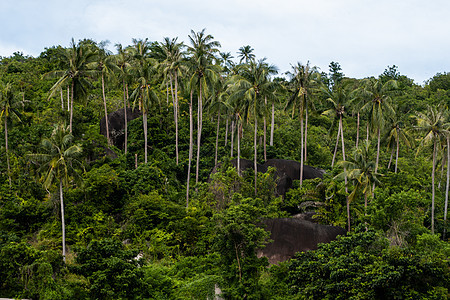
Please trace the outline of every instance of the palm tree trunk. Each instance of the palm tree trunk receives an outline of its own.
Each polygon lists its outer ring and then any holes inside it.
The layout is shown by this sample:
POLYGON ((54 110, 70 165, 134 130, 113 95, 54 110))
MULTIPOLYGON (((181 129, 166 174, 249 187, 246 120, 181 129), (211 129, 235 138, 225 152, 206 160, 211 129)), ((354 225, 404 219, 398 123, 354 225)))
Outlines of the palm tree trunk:
POLYGON ((254 180, 255 180, 254 184, 254 188, 255 196, 257 195, 257 118, 255 113, 255 119, 254 138, 254 180))
POLYGON ((308 122, 308 109, 306 104, 305 107, 305 122, 304 137, 305 141, 304 142, 304 160, 302 161, 306 162, 307 160, 307 140, 308 122))
POLYGON ((224 147, 226 147, 227 143, 228 136, 229 122, 228 117, 226 117, 226 123, 225 136, 225 140, 224 147))
POLYGON ((175 112, 175 122, 176 140, 176 162, 177 166, 179 162, 179 158, 178 133, 178 116, 179 112, 178 107, 178 86, 177 73, 175 73, 175 102, 174 106, 175 112))
POLYGON ((198 183, 199 173, 200 150, 201 142, 202 121, 202 90, 201 83, 199 87, 198 106, 198 122, 197 141, 197 150, 196 169, 196 184, 198 183))
POLYGON ((445 195, 444 214, 444 227, 443 238, 445 241, 446 230, 447 222, 447 218, 448 198, 449 193, 450 177, 450 169, 449 165, 450 159, 450 138, 448 135, 447 138, 447 172, 446 191, 445 195))
POLYGON ((62 86, 60 90, 61 105, 62 110, 64 110, 64 102, 63 91, 62 86))
POLYGON ((59 186, 60 202, 61 213, 62 233, 62 253, 64 264, 66 261, 66 256, 65 237, 65 223, 64 210, 63 191, 63 180, 64 179, 60 178, 59 186))
POLYGON ((102 72, 102 94, 104 107, 105 119, 106 129, 107 141, 108 145, 111 145, 111 141, 109 131, 109 123, 107 109, 106 97, 105 93, 105 89, 104 76, 102 72))
POLYGON ((5 138, 5 151, 7 163, 7 170, 8 174, 9 184, 10 188, 12 186, 10 168, 9 156, 8 139, 7 118, 5 113, 4 120, 5 138))
POLYGON ((391 165, 395 149, 393 148, 392 147, 391 152, 390 158, 387 168, 389 170, 391 165))
POLYGON ((217 166, 218 156, 218 145, 219 135, 220 119, 221 114, 220 113, 220 108, 219 108, 217 121, 216 136, 215 154, 215 166, 217 166))
POLYGON ((233 121, 232 119, 231 130, 231 142, 230 140, 231 146, 231 158, 233 158, 233 153, 234 139, 235 123, 234 119, 233 121))
POLYGON ((71 97, 70 112, 69 130, 71 134, 72 132, 72 128, 73 114, 73 110, 74 94, 74 83, 72 79, 71 88, 71 97))
POLYGON ((398 132, 397 135, 397 139, 396 144, 397 142, 396 149, 396 153, 395 168, 395 173, 397 173, 398 160, 399 152, 399 141, 400 137, 399 130, 396 132, 398 132))
POLYGON ((270 146, 273 146, 274 127, 274 102, 272 102, 272 109, 271 120, 271 124, 270 141, 270 146))
POLYGON ((70 109, 70 93, 69 84, 67 87, 67 110, 69 113, 70 109))
MULTIPOLYGON (((178 143, 178 130, 177 117, 178 113, 177 110, 177 105, 173 89, 172 78, 170 75, 170 89, 172 100, 173 106, 174 118, 176 134, 176 150, 176 162, 177 166, 179 162, 178 143)), ((167 101, 168 103, 168 98, 167 101)))
POLYGON ((359 136, 360 119, 360 114, 358 111, 357 116, 357 129, 356 144, 355 148, 358 148, 359 136))
POLYGON ((127 131, 127 101, 125 84, 125 80, 123 80, 123 92, 124 110, 124 124, 125 138, 124 143, 125 155, 127 152, 127 131))
POLYGON ((143 120, 144 138, 144 161, 146 165, 147 163, 147 150, 148 146, 147 135, 147 125, 148 127, 147 120, 147 113, 146 109, 143 113, 143 120))
MULTIPOLYGON (((347 160, 346 159, 345 152, 344 137, 343 128, 342 115, 340 115, 340 121, 341 135, 342 149, 343 161, 347 160)), ((346 193, 348 193, 347 180, 346 168, 344 166, 344 171, 345 175, 344 180, 345 178, 345 189, 346 193)))
POLYGON ((267 156, 266 139, 266 133, 267 129, 266 118, 264 115, 264 134, 263 139, 264 155, 264 161, 267 161, 267 156))
POLYGON ((375 173, 377 172, 378 168, 380 152, 381 133, 381 129, 379 127, 377 130, 377 152, 375 168, 375 173))
POLYGON ((339 123, 337 135, 336 142, 334 150, 334 154, 333 155, 331 167, 333 168, 337 152, 338 144, 339 144, 340 130, 340 125, 339 123))
POLYGON ((193 96, 193 92, 192 89, 190 93, 189 112, 189 126, 190 130, 189 139, 189 151, 188 172, 187 178, 186 199, 186 207, 190 206, 189 205, 189 190, 191 169, 191 165, 193 150, 193 111, 192 106, 193 96))
POLYGON ((300 114, 300 123, 301 129, 301 148, 300 167, 300 174, 299 178, 300 182, 300 187, 302 186, 303 178, 304 159, 304 135, 303 115, 301 111, 300 114))
POLYGON ((431 217, 431 229, 433 235, 434 233, 434 217, 435 199, 435 176, 436 158, 436 141, 434 141, 433 156, 432 176, 432 198, 431 217))
POLYGON ((240 168, 240 136, 241 128, 241 124, 238 124, 237 141, 237 165, 238 173, 239 177, 241 175, 240 168))
POLYGON ((369 139, 369 121, 367 121, 366 132, 366 143, 368 143, 369 139))

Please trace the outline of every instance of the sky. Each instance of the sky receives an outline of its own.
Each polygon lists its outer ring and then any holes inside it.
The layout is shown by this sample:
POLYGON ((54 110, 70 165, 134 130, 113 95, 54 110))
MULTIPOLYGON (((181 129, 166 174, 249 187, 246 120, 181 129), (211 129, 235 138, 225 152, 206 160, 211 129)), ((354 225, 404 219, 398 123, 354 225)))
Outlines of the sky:
POLYGON ((46 48, 58 45, 68 47, 72 38, 76 41, 87 38, 97 41, 109 40, 113 51, 115 44, 130 45, 133 38, 161 41, 166 37, 178 37, 179 41, 189 42, 188 35, 204 29, 222 44, 221 52, 230 52, 237 59, 237 50, 246 44, 252 47, 257 58, 266 57, 268 62, 277 66, 280 73, 288 71, 298 62, 310 64, 319 67, 321 71, 328 73, 330 61, 338 62, 347 77, 361 78, 380 75, 389 66, 396 65, 400 73, 414 79, 415 83, 422 84, 437 73, 450 72, 450 1, 446 0, 243 0, 218 1, 214 0, 132 0, 70 0, 0 0, 0 56, 7 57, 18 51, 26 55, 37 56, 46 48))

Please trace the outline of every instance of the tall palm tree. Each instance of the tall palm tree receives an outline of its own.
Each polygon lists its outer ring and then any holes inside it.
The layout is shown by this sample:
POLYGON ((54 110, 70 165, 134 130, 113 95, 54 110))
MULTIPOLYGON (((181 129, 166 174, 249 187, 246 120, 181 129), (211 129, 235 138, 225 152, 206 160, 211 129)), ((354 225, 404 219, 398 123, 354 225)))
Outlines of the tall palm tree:
POLYGON ((73 136, 69 131, 70 129, 62 125, 56 125, 50 138, 43 139, 41 143, 42 153, 30 154, 29 156, 31 160, 39 165, 39 170, 42 174, 42 178, 44 188, 49 189, 56 182, 58 183, 59 189, 61 216, 62 230, 62 254, 65 262, 66 257, 65 234, 64 204, 63 189, 64 185, 67 187, 71 182, 71 176, 79 179, 79 175, 77 169, 83 169, 81 162, 77 159, 83 151, 79 145, 73 144, 73 136))
POLYGON ((432 106, 428 106, 426 114, 419 112, 417 114, 417 124, 416 129, 423 134, 423 137, 418 148, 418 152, 426 145, 433 143, 432 158, 432 196, 431 219, 431 230, 434 235, 434 223, 435 201, 435 179, 436 161, 438 149, 440 145, 442 138, 450 134, 449 130, 447 128, 449 127, 447 123, 445 123, 445 115, 444 117, 445 110, 440 107, 432 106))
POLYGON ((373 192, 373 186, 380 183, 377 177, 378 175, 375 170, 375 163, 370 159, 369 150, 369 143, 368 143, 362 147, 357 148, 354 153, 354 156, 344 161, 340 161, 338 165, 344 167, 344 172, 336 176, 336 178, 348 177, 353 184, 354 188, 347 198, 347 208, 348 230, 350 232, 350 204, 361 192, 364 196, 365 213, 367 214, 368 198, 373 192))
POLYGON ((219 51, 217 48, 221 46, 219 42, 214 40, 213 36, 205 33, 205 29, 199 32, 191 31, 189 38, 191 46, 187 47, 190 54, 190 71, 191 75, 190 82, 190 87, 196 87, 198 97, 197 130, 197 149, 196 172, 196 185, 198 182, 201 139, 203 116, 203 98, 207 98, 213 84, 218 78, 220 70, 220 66, 212 63, 215 58, 214 54, 219 51))
POLYGON ((13 90, 11 83, 4 83, 0 81, 0 121, 3 117, 4 132, 5 138, 5 152, 7 163, 7 168, 9 183, 10 188, 12 184, 11 180, 10 165, 9 158, 8 135, 8 120, 13 117, 20 121, 20 114, 17 109, 20 104, 24 104, 13 90))
POLYGON ((254 49, 249 45, 247 45, 239 48, 238 54, 238 58, 240 58, 239 63, 240 65, 243 61, 247 64, 255 61, 255 54, 253 54, 254 49))
POLYGON ((125 154, 127 153, 128 139, 127 118, 128 96, 129 98, 128 91, 128 83, 130 82, 131 78, 130 72, 132 67, 131 62, 131 57, 129 53, 124 49, 121 44, 115 44, 118 52, 116 56, 115 54, 115 59, 117 67, 118 77, 121 82, 122 82, 123 96, 124 120, 124 150, 125 154))
POLYGON ((300 186, 302 185, 303 177, 303 167, 307 157, 307 140, 308 118, 308 107, 314 87, 317 83, 320 75, 315 67, 310 67, 309 62, 305 65, 298 63, 293 68, 293 73, 289 73, 293 79, 291 81, 292 85, 291 96, 286 106, 292 106, 294 110, 298 105, 300 124, 301 137, 300 180, 300 186))
POLYGON ((159 103, 159 99, 155 91, 156 86, 152 81, 154 76, 156 72, 155 61, 149 58, 143 60, 142 64, 139 64, 135 70, 136 83, 136 87, 133 91, 131 95, 131 100, 133 100, 133 108, 138 104, 141 108, 143 116, 144 144, 144 162, 147 163, 148 141, 147 143, 148 131, 148 125, 147 121, 148 117, 148 113, 152 106, 159 103))
POLYGON ((70 86, 70 117, 69 126, 70 132, 72 132, 73 114, 73 105, 74 99, 77 99, 87 95, 87 91, 91 84, 88 79, 95 77, 97 71, 92 68, 92 64, 96 59, 96 54, 90 45, 83 43, 76 44, 72 38, 70 47, 66 49, 62 48, 61 49, 65 67, 64 69, 52 71, 43 75, 49 77, 59 78, 57 82, 51 87, 49 98, 52 97, 55 92, 59 91, 64 86, 70 86))
POLYGON ((385 139, 387 141, 388 151, 390 147, 392 149, 391 156, 388 166, 389 170, 393 156, 394 148, 396 153, 395 158, 395 165, 394 172, 397 173, 398 165, 398 160, 400 145, 402 143, 409 148, 411 148, 413 144, 413 140, 406 129, 404 119, 409 115, 398 112, 398 109, 394 109, 394 114, 389 118, 389 122, 388 129, 385 139))
POLYGON ((98 48, 96 49, 97 55, 97 60, 94 64, 93 68, 97 69, 99 74, 101 78, 102 90, 102 96, 104 108, 106 131, 108 145, 111 145, 112 143, 110 135, 106 96, 105 87, 105 83, 106 79, 113 78, 113 75, 118 72, 118 67, 116 63, 115 58, 112 54, 106 47, 109 42, 107 41, 103 41, 98 44, 98 48))
POLYGON ((240 101, 243 113, 243 115, 247 122, 252 116, 254 120, 254 163, 255 185, 255 196, 257 193, 257 124, 258 118, 264 114, 265 103, 265 99, 274 96, 275 84, 268 77, 276 72, 276 68, 265 62, 265 58, 261 60, 247 64, 241 65, 241 70, 231 78, 230 90, 231 96, 230 95, 231 101, 240 101))
POLYGON ((183 63, 184 61, 184 55, 182 50, 185 44, 181 43, 177 43, 177 38, 170 39, 166 37, 167 38, 164 38, 164 42, 160 44, 162 50, 165 56, 165 58, 161 65, 164 74, 167 80, 169 81, 172 98, 174 113, 174 118, 176 135, 176 164, 178 165, 179 160, 178 145, 178 117, 179 113, 178 111, 179 107, 178 100, 178 86, 179 78, 186 69, 183 63), (173 82, 174 86, 175 89, 173 89, 173 82))
POLYGON ((363 83, 362 95, 369 100, 360 110, 369 112, 370 123, 373 130, 376 131, 377 137, 377 153, 375 167, 375 173, 378 169, 380 152, 381 134, 382 129, 384 128, 387 117, 393 115, 394 111, 390 103, 391 99, 388 93, 398 88, 398 84, 395 80, 391 80, 384 83, 379 79, 370 78, 364 80, 363 83))

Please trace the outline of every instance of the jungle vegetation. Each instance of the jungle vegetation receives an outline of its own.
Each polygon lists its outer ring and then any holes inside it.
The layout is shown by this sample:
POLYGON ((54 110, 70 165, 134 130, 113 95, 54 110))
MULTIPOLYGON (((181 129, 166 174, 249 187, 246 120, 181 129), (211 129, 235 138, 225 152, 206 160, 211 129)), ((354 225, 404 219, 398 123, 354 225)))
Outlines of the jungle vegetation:
POLYGON ((189 34, 186 44, 173 37, 158 41, 134 38, 129 46, 117 45, 110 51, 107 43, 87 39, 71 42, 69 47, 49 46, 37 58, 17 53, 0 59, 0 296, 39 299, 213 299, 216 287, 220 287, 223 299, 447 299, 449 292, 448 198, 450 171, 450 73, 438 73, 421 86, 389 65, 382 74, 360 79, 346 77, 338 62, 331 62, 328 70, 321 70, 308 61, 293 62, 291 70, 283 74, 268 58, 259 58, 251 46, 245 45, 235 53, 220 52, 221 43, 205 30, 189 34), (256 250, 267 243, 269 235, 259 224, 266 218, 290 217, 313 209, 315 222, 347 228, 348 234, 276 266, 256 256, 256 250), (294 182, 294 187, 283 197, 275 194, 276 179, 272 173, 238 172, 229 161, 238 157, 251 160, 255 165, 271 158, 289 159, 327 170, 324 178, 294 182), (108 118, 105 135, 100 134, 100 120, 110 113, 127 107, 139 110, 142 116, 124 124, 124 144, 114 146, 108 118), (309 207, 301 204, 312 200, 320 205, 309 207), (219 171, 210 175, 215 166, 219 171))

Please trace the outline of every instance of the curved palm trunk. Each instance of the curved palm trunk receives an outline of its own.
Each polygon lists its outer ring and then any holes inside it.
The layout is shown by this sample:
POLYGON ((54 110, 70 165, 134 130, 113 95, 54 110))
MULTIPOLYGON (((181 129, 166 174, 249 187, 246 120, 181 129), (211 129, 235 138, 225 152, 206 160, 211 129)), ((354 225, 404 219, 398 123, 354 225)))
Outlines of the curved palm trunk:
POLYGON ((391 153, 389 161, 387 168, 389 170, 391 165, 394 154, 395 149, 393 147, 391 150, 391 153))
POLYGON ((357 116, 357 129, 356 144, 355 148, 358 148, 359 136, 360 120, 360 114, 358 111, 357 116))
POLYGON ((270 141, 270 146, 273 146, 273 142, 274 128, 274 102, 272 102, 272 107, 271 120, 271 124, 270 141))
POLYGON ((124 110, 124 122, 125 138, 124 143, 125 155, 127 152, 127 131, 127 98, 126 91, 125 82, 123 79, 123 92, 124 110))
POLYGON ((306 105, 305 107, 305 122, 304 139, 305 139, 304 144, 304 162, 308 161, 307 160, 307 140, 308 122, 308 109, 306 105))
POLYGON ((255 120, 254 139, 254 180, 255 180, 254 184, 254 188, 255 196, 257 195, 257 119, 255 114, 255 120))
POLYGON ((69 113, 70 109, 70 89, 68 84, 67 89, 67 110, 69 113))
POLYGON ((379 127, 377 130, 377 152, 375 168, 375 174, 377 171, 379 162, 380 150, 381 135, 381 131, 379 127))
POLYGON ((72 133, 72 129, 73 115, 73 110, 74 94, 74 83, 72 79, 71 88, 71 99, 70 110, 70 114, 69 129, 70 133, 72 133))
POLYGON ((192 90, 190 94, 189 111, 189 126, 190 130, 189 139, 189 152, 188 171, 187 178, 186 199, 186 207, 190 206, 189 205, 189 193, 190 183, 191 165, 193 150, 193 117, 192 102, 193 94, 192 90))
POLYGON ((60 91, 61 105, 62 110, 64 110, 64 99, 63 94, 63 90, 61 87, 60 91))
POLYGON ((266 138, 267 125, 266 122, 266 118, 264 115, 264 132, 263 139, 264 155, 264 161, 267 161, 267 155, 266 138))
POLYGON ((179 155, 178 136, 178 117, 179 113, 178 108, 178 86, 177 73, 175 73, 175 101, 174 105, 175 113, 174 111, 175 122, 176 140, 176 163, 178 166, 179 160, 179 155))
POLYGON ((220 118, 221 114, 220 113, 220 108, 219 108, 217 121, 216 136, 215 153, 215 166, 217 166, 218 156, 218 146, 219 134, 220 122, 220 118))
POLYGON ((231 128, 231 142, 230 140, 231 146, 231 158, 233 158, 233 153, 234 139, 235 123, 234 119, 233 121, 232 119, 231 128))
POLYGON ((433 235, 434 233, 434 220, 435 200, 435 178, 436 158, 436 147, 437 149, 436 141, 434 141, 433 153, 433 157, 432 176, 432 198, 431 217, 431 229, 433 235))
POLYGON ((396 145, 397 143, 396 148, 397 148, 396 151, 395 169, 395 173, 397 173, 398 160, 399 152, 399 144, 400 134, 398 128, 397 131, 398 129, 397 134, 397 138, 396 145))
POLYGON ((225 138, 224 147, 226 147, 227 143, 228 135, 229 125, 229 121, 227 116, 226 119, 226 123, 225 134, 225 138))
POLYGON ((303 126, 304 128, 303 121, 303 117, 302 113, 300 113, 300 117, 301 133, 301 148, 300 167, 300 188, 302 185, 303 181, 303 177, 304 159, 304 135, 303 126))
POLYGON ((241 128, 241 124, 238 124, 237 141, 237 163, 238 173, 239 177, 241 175, 240 168, 240 138, 241 128))
POLYGON ((102 94, 104 107, 105 119, 106 129, 107 141, 108 145, 111 145, 111 142, 109 130, 109 123, 107 109, 106 97, 105 93, 105 89, 104 76, 102 72, 102 94))
POLYGON ((200 84, 198 100, 198 117, 197 115, 198 121, 197 141, 197 150, 196 169, 196 184, 198 183, 199 173, 200 150, 201 142, 202 121, 202 95, 201 84, 200 84))
POLYGON ((60 201, 61 213, 62 233, 62 249, 63 261, 66 262, 66 256, 65 237, 65 223, 64 210, 63 191, 63 180, 64 179, 60 178, 59 187, 60 201))
POLYGON ((10 188, 12 186, 10 168, 9 155, 8 140, 8 136, 7 119, 5 114, 4 119, 5 139, 5 148, 7 164, 7 170, 8 174, 9 184, 10 188))
POLYGON ((333 155, 331 167, 333 168, 337 152, 338 144, 339 144, 340 130, 341 128, 339 123, 337 135, 336 142, 334 150, 334 154, 333 155))
POLYGON ((369 121, 367 121, 366 132, 366 143, 368 143, 369 139, 369 121))
MULTIPOLYGON (((346 159, 345 153, 344 136, 343 130, 342 115, 340 115, 340 121, 341 135, 342 149, 343 161, 347 160, 346 159)), ((344 171, 345 175, 344 180, 345 178, 345 189, 346 193, 348 193, 347 180, 346 168, 344 166, 344 171)))
POLYGON ((147 150, 148 146, 147 135, 147 125, 148 127, 147 120, 147 113, 146 109, 143 113, 143 120, 144 138, 144 157, 145 155, 144 161, 146 165, 147 163, 147 150))

